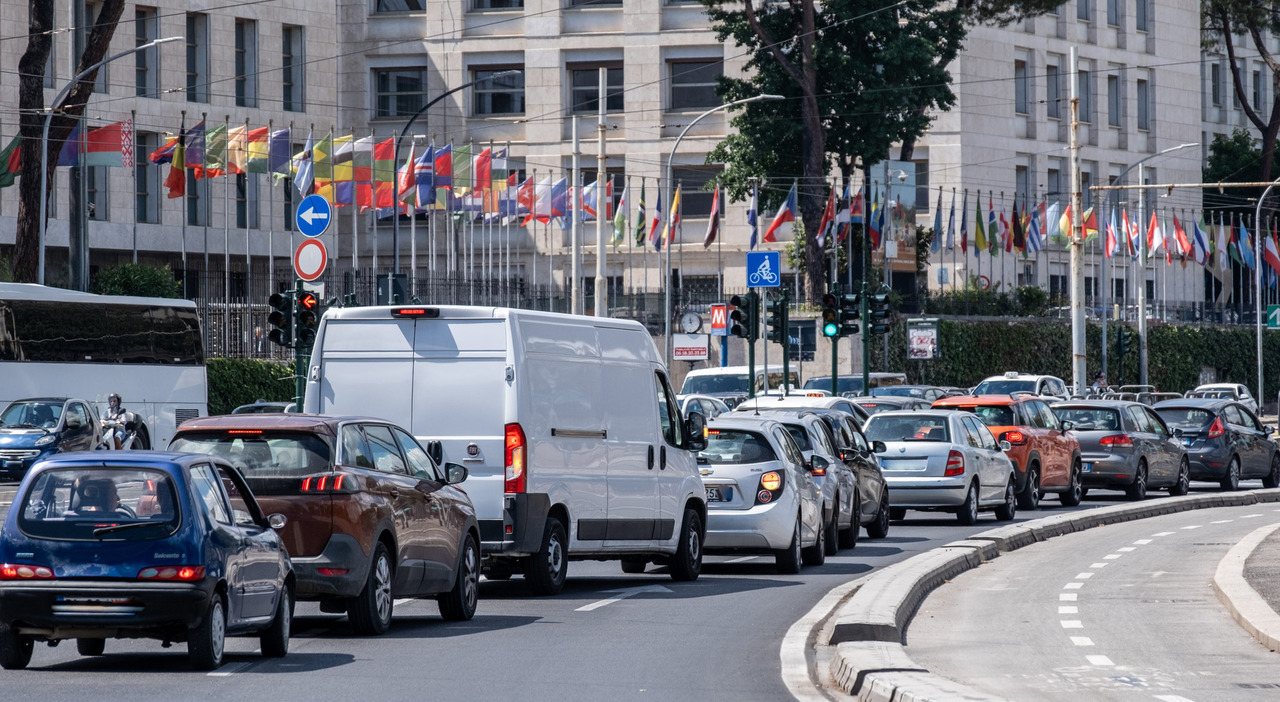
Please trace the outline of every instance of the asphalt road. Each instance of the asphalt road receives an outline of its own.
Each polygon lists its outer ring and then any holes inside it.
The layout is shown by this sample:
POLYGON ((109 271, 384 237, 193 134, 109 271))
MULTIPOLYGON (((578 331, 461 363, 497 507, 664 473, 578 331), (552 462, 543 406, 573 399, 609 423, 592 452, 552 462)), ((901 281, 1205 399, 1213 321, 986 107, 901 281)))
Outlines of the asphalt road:
POLYGON ((959 576, 927 597, 908 631, 908 653, 918 663, 939 674, 1011 700, 1067 700, 1191 702, 1280 699, 1280 657, 1253 641, 1217 600, 1210 584, 1218 562, 1238 540, 1261 526, 1280 522, 1280 511, 1273 504, 1194 511, 1096 528, 1023 548, 959 576))

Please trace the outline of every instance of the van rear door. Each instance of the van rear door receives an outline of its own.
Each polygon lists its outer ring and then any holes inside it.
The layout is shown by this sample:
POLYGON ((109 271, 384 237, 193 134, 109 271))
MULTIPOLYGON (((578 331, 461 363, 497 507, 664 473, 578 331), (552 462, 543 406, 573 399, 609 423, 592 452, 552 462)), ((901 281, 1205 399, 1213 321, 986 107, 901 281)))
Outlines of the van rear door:
POLYGON ((411 399, 405 389, 413 386, 413 360, 414 319, 389 318, 385 319, 326 319, 321 362, 320 384, 315 412, 322 414, 364 415, 397 423, 407 422, 411 415, 411 399))

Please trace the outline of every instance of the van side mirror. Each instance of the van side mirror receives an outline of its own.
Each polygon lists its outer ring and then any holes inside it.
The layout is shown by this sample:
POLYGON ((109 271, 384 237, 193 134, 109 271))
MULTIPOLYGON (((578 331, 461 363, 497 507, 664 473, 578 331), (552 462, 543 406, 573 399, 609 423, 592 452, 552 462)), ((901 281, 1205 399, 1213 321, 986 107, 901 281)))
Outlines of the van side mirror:
POLYGON ((684 448, 690 451, 698 452, 703 450, 707 447, 707 443, 705 434, 706 424, 706 418, 701 412, 691 411, 688 415, 684 422, 686 440, 684 448))
POLYGON ((444 465, 446 476, 446 483, 451 485, 461 483, 465 481, 469 474, 468 469, 463 465, 455 463, 446 463, 444 465))
POLYGON ((443 454, 442 445, 439 440, 432 440, 427 443, 426 451, 428 455, 436 465, 440 465, 443 461, 443 454))

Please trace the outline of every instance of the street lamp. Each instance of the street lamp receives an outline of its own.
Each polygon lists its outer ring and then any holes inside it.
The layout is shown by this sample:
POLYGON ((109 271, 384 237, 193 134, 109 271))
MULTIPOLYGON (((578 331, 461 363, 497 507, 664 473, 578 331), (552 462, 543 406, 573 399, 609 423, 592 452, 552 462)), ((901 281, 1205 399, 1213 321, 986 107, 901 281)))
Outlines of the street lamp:
MULTIPOLYGON (((405 125, 402 131, 396 136, 393 146, 393 172, 398 172, 398 167, 400 147, 400 139, 407 133, 418 118, 439 101, 452 94, 477 84, 490 81, 500 77, 522 73, 521 70, 512 69, 495 73, 485 77, 471 81, 441 94, 428 102, 418 109, 405 125)), ((400 269, 399 228, 399 214, 398 210, 399 194, 398 176, 392 190, 396 194, 393 203, 393 264, 392 278, 400 269)), ((393 284, 389 283, 389 293, 394 290, 393 284)))
MULTIPOLYGON (((672 221, 672 161, 678 147, 690 128, 704 118, 716 112, 723 111, 739 105, 765 100, 783 100, 785 96, 772 94, 762 94, 735 101, 712 108, 697 116, 686 125, 674 143, 667 160, 665 171, 667 189, 665 193, 667 223, 672 221)), ((671 232, 666 243, 665 277, 667 278, 665 288, 665 363, 670 368, 673 343, 671 332, 671 320, 672 308, 671 253, 673 232, 671 232)), ((665 227, 666 223, 659 223, 665 227)))
POLYGON ((1255 282, 1255 322, 1257 365, 1257 392, 1256 396, 1259 408, 1263 401, 1263 377, 1262 330, 1263 326, 1262 307, 1262 284, 1261 280, 1263 263, 1261 239, 1263 232, 1260 222, 1260 216, 1262 204, 1269 193, 1276 185, 1280 185, 1280 178, 1268 185, 1258 199, 1255 211, 1255 231, 1254 236, 1255 258, 1254 274, 1255 282))
MULTIPOLYGON (((47 164, 48 138, 53 110, 51 106, 45 112, 41 144, 41 182, 40 191, 41 197, 39 239, 38 244, 38 284, 45 284, 45 250, 47 207, 47 164)), ((162 38, 137 46, 108 57, 91 65, 71 79, 54 98, 50 105, 56 106, 81 79, 98 68, 115 60, 161 44, 185 39, 185 37, 176 36, 162 38)))

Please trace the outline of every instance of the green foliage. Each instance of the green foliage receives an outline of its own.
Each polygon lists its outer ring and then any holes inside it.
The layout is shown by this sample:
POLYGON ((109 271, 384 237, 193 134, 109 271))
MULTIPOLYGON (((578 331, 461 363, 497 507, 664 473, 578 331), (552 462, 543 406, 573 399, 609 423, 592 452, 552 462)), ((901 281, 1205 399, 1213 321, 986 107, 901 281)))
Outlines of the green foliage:
POLYGON ((0 282, 13 282, 13 274, 11 265, 9 259, 0 258, 0 282))
POLYGON ((1037 286, 1021 286, 1008 291, 1001 291, 1002 281, 995 281, 989 289, 984 290, 979 288, 974 276, 970 276, 964 289, 952 290, 948 288, 923 293, 924 310, 928 314, 950 314, 1035 317, 1044 315, 1049 308, 1051 300, 1047 292, 1037 286))
POLYGON ((160 267, 128 263, 99 271, 90 291, 98 294, 172 298, 181 298, 182 284, 174 278, 174 274, 168 266, 160 267))
MULTIPOLYGON (((1261 166, 1262 153, 1250 131, 1237 127, 1231 135, 1215 134, 1209 148, 1209 156, 1202 172, 1203 182, 1209 183, 1224 182, 1258 182, 1262 179, 1261 166)), ((1215 205, 1222 206, 1228 212, 1253 215, 1255 199, 1261 195, 1261 188, 1233 188, 1221 194, 1215 189, 1204 189, 1203 195, 1206 206, 1215 205)))
POLYGON ((214 358, 207 361, 209 415, 226 414, 239 405, 251 403, 259 399, 270 401, 293 401, 294 395, 293 367, 289 365, 249 359, 214 358))

